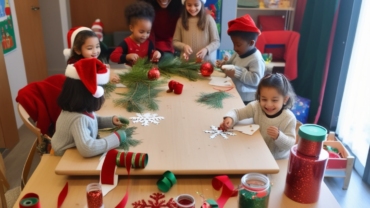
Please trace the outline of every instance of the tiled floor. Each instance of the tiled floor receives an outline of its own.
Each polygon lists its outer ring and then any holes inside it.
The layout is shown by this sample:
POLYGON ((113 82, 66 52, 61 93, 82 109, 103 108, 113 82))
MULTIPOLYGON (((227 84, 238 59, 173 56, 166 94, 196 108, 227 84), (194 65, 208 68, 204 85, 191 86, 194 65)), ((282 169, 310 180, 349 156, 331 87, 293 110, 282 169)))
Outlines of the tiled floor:
MULTIPOLYGON (((356 171, 353 170, 348 190, 342 190, 344 178, 325 178, 324 181, 329 188, 336 199, 343 208, 364 208, 370 207, 370 186, 364 183, 361 178, 356 171)), ((7 170, 7 177, 11 186, 14 187, 20 185, 20 178, 23 165, 27 157, 30 148, 35 138, 35 137, 24 125, 19 129, 20 141, 14 149, 10 152, 6 152, 4 160, 7 170)), ((37 155, 33 162, 33 167, 31 170, 32 172, 38 163, 40 159, 37 155)), ((324 208, 330 208, 329 206, 324 208)))

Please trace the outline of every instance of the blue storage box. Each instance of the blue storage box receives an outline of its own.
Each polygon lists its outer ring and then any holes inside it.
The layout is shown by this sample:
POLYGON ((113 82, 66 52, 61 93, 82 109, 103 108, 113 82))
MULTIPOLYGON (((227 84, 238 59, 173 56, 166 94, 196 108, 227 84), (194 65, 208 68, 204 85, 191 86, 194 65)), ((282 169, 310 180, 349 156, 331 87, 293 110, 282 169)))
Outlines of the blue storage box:
POLYGON ((309 99, 301 97, 297 95, 296 98, 296 99, 291 110, 296 117, 297 120, 304 124, 305 122, 306 124, 307 120, 309 112, 310 102, 311 102, 309 99))

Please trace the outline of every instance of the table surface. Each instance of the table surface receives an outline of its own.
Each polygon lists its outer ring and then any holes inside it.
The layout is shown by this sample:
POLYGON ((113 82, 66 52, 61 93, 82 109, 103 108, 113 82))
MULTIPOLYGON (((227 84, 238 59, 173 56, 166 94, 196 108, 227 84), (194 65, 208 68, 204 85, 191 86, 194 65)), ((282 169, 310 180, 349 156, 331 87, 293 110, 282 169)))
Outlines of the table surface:
MULTIPOLYGON (((184 84, 183 94, 179 95, 172 93, 167 93, 167 85, 162 87, 163 91, 158 94, 159 111, 151 112, 164 117, 158 125, 152 124, 143 127, 140 123, 130 123, 130 126, 137 126, 134 137, 143 142, 136 147, 130 148, 130 152, 147 153, 150 158, 145 169, 132 169, 132 175, 160 175, 169 170, 178 175, 223 174, 244 174, 248 172, 277 173, 279 168, 258 130, 251 136, 237 132, 235 136, 229 136, 228 140, 220 136, 210 140, 210 134, 203 132, 210 129, 211 124, 218 127, 226 113, 231 109, 243 107, 243 103, 235 88, 227 92, 234 96, 223 100, 223 109, 213 109, 195 102, 201 92, 208 93, 217 92, 209 83, 210 79, 194 81, 189 81, 185 78, 177 77, 172 79, 184 84)), ((83 158, 75 148, 66 151, 55 170, 57 174, 66 175, 100 175, 98 167, 100 156, 89 158, 83 158)), ((135 117, 137 113, 127 112, 124 108, 115 106, 112 100, 119 96, 112 92, 111 98, 106 100, 102 108, 98 113, 100 116, 117 115, 127 117, 135 117)), ((126 170, 118 167, 117 174, 126 175, 126 170)), ((127 88, 117 88, 115 92, 124 92, 127 88)), ((213 76, 221 76, 215 72, 213 76)))
MULTIPOLYGON (((61 158, 55 156, 45 155, 41 157, 41 161, 23 190, 14 207, 17 208, 20 200, 26 193, 32 192, 38 194, 41 205, 41 207, 56 207, 58 195, 68 181, 68 193, 62 207, 74 208, 85 207, 86 203, 86 196, 85 192, 87 184, 100 181, 98 176, 73 176, 59 175, 55 174, 54 170, 61 158)), ((269 207, 272 208, 282 207, 287 208, 294 208, 298 207, 303 208, 315 207, 326 208, 339 208, 340 206, 324 182, 322 182, 319 199, 317 203, 309 204, 301 204, 293 201, 284 195, 285 180, 287 171, 288 160, 276 160, 277 163, 280 168, 280 173, 268 175, 272 183, 272 185, 269 202, 269 207)), ((120 176, 117 187, 107 194, 104 198, 104 203, 105 207, 115 207, 123 197, 126 191, 127 185, 129 186, 129 197, 127 207, 132 207, 132 203, 142 199, 148 200, 151 194, 161 192, 157 189, 156 182, 159 176, 132 176, 129 183, 126 176, 120 176)), ((177 176, 177 183, 164 195, 166 201, 179 195, 187 193, 193 195, 196 201, 196 207, 201 207, 202 199, 197 194, 198 191, 208 198, 218 199, 220 192, 213 189, 211 183, 213 176, 209 175, 203 175, 201 176, 177 176)), ((237 207, 237 197, 233 197, 228 200, 224 208, 237 207)), ((229 175, 229 176, 235 187, 240 183, 241 175, 229 175)))

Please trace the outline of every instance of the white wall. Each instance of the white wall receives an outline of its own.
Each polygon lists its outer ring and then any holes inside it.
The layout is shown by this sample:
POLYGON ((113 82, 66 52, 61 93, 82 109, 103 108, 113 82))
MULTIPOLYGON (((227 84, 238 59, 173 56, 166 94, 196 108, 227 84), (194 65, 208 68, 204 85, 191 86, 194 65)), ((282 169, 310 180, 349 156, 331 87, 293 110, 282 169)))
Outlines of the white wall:
POLYGON ((231 40, 227 33, 228 26, 228 22, 236 18, 237 4, 237 0, 224 0, 222 3, 221 32, 221 38, 220 45, 220 49, 224 49, 228 50, 233 49, 233 45, 231 40))
POLYGON ((17 46, 16 49, 4 55, 10 87, 13 104, 14 108, 14 112, 16 117, 17 128, 19 128, 23 123, 18 113, 17 106, 15 99, 19 90, 27 85, 27 79, 26 75, 24 62, 19 34, 19 32, 16 12, 15 10, 14 1, 10 0, 9 3, 11 8, 11 12, 13 20, 13 26, 16 38, 16 42, 17 46))

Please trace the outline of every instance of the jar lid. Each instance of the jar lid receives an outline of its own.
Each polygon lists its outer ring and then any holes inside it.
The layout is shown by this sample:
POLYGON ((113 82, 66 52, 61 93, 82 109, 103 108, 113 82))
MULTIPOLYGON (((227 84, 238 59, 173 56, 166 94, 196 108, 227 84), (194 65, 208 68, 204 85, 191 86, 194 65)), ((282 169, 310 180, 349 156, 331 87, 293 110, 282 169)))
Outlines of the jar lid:
POLYGON ((305 139, 317 142, 321 142, 325 140, 327 134, 327 130, 323 127, 318 125, 312 124, 305 124, 301 126, 300 127, 298 133, 300 137, 305 139))

